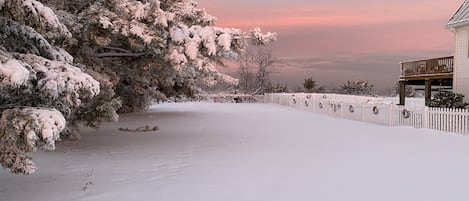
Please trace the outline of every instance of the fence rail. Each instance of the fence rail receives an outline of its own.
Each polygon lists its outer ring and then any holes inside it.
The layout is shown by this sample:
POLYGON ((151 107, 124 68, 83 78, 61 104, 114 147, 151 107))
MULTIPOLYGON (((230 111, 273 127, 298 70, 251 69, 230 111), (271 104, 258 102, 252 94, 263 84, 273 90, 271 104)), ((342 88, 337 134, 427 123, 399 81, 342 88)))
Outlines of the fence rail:
POLYGON ((465 109, 433 108, 423 106, 419 107, 399 106, 389 100, 378 98, 345 95, 329 94, 315 94, 298 93, 294 94, 280 93, 275 94, 265 94, 264 99, 264 103, 278 104, 294 108, 303 111, 312 112, 337 117, 372 123, 381 125, 392 126, 409 126, 417 128, 426 128, 455 133, 469 134, 469 111, 465 109))

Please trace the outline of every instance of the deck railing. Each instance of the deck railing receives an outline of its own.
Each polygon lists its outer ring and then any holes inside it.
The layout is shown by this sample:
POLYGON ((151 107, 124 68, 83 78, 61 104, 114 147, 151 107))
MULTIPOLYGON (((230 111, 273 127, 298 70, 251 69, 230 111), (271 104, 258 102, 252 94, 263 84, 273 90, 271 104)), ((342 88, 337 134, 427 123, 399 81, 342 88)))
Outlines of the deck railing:
POLYGON ((401 77, 418 76, 420 76, 436 74, 453 73, 454 59, 453 55, 449 57, 435 58, 433 59, 414 61, 405 62, 401 62, 401 77))

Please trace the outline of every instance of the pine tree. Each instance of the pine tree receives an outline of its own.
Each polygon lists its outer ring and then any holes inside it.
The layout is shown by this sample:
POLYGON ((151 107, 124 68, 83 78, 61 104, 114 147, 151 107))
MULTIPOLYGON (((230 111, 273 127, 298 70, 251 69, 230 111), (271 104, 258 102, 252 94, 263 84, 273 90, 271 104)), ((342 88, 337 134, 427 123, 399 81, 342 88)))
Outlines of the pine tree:
POLYGON ((303 85, 303 86, 305 90, 305 92, 309 93, 313 92, 313 90, 316 86, 316 81, 311 77, 307 78, 305 78, 303 85))
POLYGON ((116 75, 119 80, 114 88, 123 101, 122 112, 141 111, 150 105, 152 101, 182 94, 189 96, 197 93, 199 84, 211 86, 219 82, 236 84, 237 80, 229 76, 219 73, 213 63, 223 63, 223 59, 233 59, 245 49, 247 43, 246 39, 252 39, 253 44, 262 45, 275 41, 277 35, 272 33, 262 34, 258 27, 247 33, 238 29, 215 27, 216 18, 197 7, 196 1, 188 0, 162 1, 158 0, 97 0, 74 19, 66 21, 80 23, 80 28, 71 31, 78 40, 71 49, 72 54, 89 66, 101 65, 100 70, 92 69, 103 73, 116 75))
POLYGON ((80 0, 44 0, 40 2, 35 0, 0 0, 0 162, 3 167, 15 173, 31 174, 37 170, 28 153, 40 148, 52 151, 55 147, 55 141, 64 135, 77 134, 77 124, 81 122, 88 126, 97 127, 101 122, 118 118, 116 111, 124 104, 122 111, 137 111, 146 108, 152 101, 174 96, 192 96, 198 91, 197 84, 213 85, 218 82, 236 83, 237 80, 218 72, 212 64, 221 63, 227 58, 236 58, 239 53, 243 52, 249 38, 255 45, 264 45, 276 40, 276 34, 272 33, 263 34, 258 27, 247 33, 238 29, 214 27, 215 18, 197 7, 197 3, 191 0, 80 0))

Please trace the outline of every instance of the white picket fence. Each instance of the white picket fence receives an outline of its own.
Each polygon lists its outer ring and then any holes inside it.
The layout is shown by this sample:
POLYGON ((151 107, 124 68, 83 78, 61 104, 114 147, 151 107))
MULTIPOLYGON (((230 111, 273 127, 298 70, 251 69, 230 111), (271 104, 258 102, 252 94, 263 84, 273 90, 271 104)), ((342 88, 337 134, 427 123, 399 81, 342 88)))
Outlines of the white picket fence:
POLYGON ((427 128, 456 133, 469 134, 469 111, 465 109, 431 108, 423 106, 419 107, 400 106, 393 102, 382 98, 367 97, 346 95, 331 94, 283 93, 276 93, 274 94, 265 94, 264 99, 264 103, 277 104, 295 108, 302 111, 313 112, 343 118, 389 126, 409 126, 417 128, 427 128))

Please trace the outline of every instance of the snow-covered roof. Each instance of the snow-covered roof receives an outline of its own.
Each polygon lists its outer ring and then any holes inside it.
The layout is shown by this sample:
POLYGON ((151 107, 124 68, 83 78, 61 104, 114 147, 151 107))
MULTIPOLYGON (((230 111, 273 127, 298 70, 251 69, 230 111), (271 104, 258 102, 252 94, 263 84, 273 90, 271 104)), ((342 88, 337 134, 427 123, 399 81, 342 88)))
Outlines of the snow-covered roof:
POLYGON ((464 2, 458 10, 449 21, 446 26, 446 28, 453 28, 464 25, 469 24, 469 0, 465 0, 464 2))

